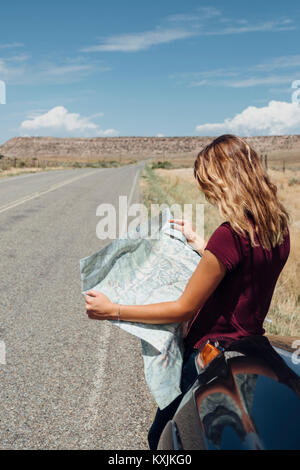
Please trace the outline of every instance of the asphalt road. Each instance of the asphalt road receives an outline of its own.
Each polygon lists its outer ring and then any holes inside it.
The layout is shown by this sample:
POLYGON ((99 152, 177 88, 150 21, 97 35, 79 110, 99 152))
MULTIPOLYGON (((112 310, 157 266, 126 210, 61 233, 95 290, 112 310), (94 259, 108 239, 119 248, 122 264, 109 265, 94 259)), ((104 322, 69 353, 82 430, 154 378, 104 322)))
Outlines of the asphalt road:
POLYGON ((136 203, 139 197, 136 175, 140 167, 132 165, 115 169, 85 169, 56 171, 0 179, 0 338, 6 345, 6 365, 0 365, 0 449, 147 449, 147 430, 153 417, 154 404, 144 380, 140 341, 108 323, 89 320, 85 314, 84 300, 80 290, 79 259, 101 249, 108 241, 99 240, 96 235, 97 216, 95 208, 104 201, 118 206, 118 195, 127 195, 136 203))

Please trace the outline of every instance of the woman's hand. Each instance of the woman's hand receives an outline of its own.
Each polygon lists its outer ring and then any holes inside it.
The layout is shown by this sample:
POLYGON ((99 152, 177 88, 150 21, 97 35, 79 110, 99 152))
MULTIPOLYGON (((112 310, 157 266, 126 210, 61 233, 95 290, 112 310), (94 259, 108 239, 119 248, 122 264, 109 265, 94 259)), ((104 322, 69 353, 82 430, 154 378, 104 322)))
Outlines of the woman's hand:
POLYGON ((203 255, 206 244, 207 244, 205 240, 197 234, 193 228, 192 224, 189 221, 180 219, 170 219, 169 221, 173 226, 173 228, 178 230, 182 232, 185 237, 187 241, 191 246, 192 248, 202 255, 203 255))
POLYGON ((117 319, 118 315, 118 306, 110 301, 103 293, 93 290, 86 292, 85 301, 86 313, 90 319, 94 319, 98 320, 117 319))

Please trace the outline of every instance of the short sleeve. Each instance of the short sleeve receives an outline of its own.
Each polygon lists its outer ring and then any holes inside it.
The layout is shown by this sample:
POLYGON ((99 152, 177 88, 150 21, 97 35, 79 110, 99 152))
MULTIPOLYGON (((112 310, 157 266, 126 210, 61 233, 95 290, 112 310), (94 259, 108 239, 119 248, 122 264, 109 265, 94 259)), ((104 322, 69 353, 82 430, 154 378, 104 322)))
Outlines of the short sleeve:
POLYGON ((225 266, 228 271, 233 271, 238 266, 241 261, 242 257, 241 247, 239 241, 239 236, 233 230, 228 223, 224 223, 217 228, 208 241, 205 250, 207 250, 214 254, 225 266))

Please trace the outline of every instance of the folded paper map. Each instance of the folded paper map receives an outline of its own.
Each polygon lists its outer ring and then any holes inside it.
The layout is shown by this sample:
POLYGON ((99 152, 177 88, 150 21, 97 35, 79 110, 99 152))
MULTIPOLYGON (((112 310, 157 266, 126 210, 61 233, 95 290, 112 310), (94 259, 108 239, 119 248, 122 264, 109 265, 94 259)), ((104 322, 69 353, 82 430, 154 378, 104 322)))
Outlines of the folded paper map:
MULTIPOLYGON (((181 232, 173 229, 169 221, 171 215, 168 208, 157 216, 141 224, 121 238, 115 240, 96 253, 80 260, 81 285, 83 294, 92 289, 104 293, 111 301, 125 305, 142 305, 177 300, 180 296, 201 258, 189 245, 181 232)), ((116 326, 136 336, 141 339, 146 381, 151 393, 160 409, 164 408, 170 403, 181 393, 180 383, 183 353, 183 337, 185 325, 181 323, 161 325, 154 325, 121 321, 110 321, 116 326)))

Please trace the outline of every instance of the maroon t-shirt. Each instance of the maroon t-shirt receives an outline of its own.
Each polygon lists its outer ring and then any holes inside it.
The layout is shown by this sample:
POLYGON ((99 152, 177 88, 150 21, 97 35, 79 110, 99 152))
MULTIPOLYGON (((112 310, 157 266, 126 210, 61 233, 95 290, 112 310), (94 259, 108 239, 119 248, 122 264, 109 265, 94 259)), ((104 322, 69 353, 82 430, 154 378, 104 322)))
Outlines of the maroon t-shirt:
POLYGON ((283 243, 270 250, 265 250, 261 246, 251 247, 250 239, 239 235, 232 229, 229 223, 225 222, 217 228, 207 243, 206 249, 212 253, 225 265, 227 272, 221 282, 202 308, 195 316, 189 325, 185 340, 186 345, 194 348, 198 348, 209 339, 214 340, 221 340, 238 339, 245 336, 264 334, 263 323, 269 308, 276 282, 289 254, 290 248, 289 232, 285 237, 283 243))

